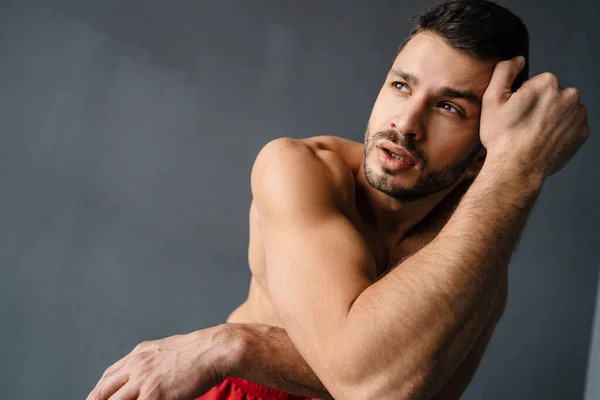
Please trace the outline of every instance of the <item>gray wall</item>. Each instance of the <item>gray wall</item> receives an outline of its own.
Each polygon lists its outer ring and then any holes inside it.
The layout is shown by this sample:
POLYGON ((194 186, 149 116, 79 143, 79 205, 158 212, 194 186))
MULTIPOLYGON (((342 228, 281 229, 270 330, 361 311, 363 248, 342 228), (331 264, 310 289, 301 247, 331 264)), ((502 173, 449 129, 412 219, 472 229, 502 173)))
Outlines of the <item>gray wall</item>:
MULTIPOLYGON (((0 5, 0 339, 0 399, 50 398, 83 398, 98 380, 103 370, 142 341, 190 331, 218 323, 245 297, 249 276, 246 258, 250 168, 257 152, 269 139, 281 136, 304 137, 324 133, 360 140, 373 102, 397 46, 410 29, 409 17, 430 2, 353 1, 184 1, 173 3, 165 0, 45 1, 17 0, 0 5)), ((583 399, 600 256, 595 225, 600 221, 597 158, 600 146, 593 127, 598 126, 597 55, 600 39, 593 16, 600 6, 592 1, 502 1, 525 19, 532 36, 531 72, 554 71, 566 86, 578 86, 589 109, 592 137, 574 160, 545 186, 511 268, 509 306, 465 399, 583 399)))

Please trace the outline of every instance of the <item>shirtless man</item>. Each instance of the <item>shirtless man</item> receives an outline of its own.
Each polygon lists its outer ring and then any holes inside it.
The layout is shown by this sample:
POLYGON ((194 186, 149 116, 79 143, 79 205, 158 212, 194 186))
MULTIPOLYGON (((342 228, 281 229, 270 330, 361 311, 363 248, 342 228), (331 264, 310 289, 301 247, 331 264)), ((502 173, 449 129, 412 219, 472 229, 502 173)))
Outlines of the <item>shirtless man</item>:
POLYGON ((574 88, 561 88, 555 75, 545 73, 526 81, 525 58, 527 54, 527 31, 519 19, 505 9, 488 2, 467 0, 442 4, 424 14, 396 57, 375 103, 363 144, 332 137, 319 137, 302 140, 283 138, 268 143, 258 155, 251 176, 253 200, 250 212, 249 262, 252 276, 248 298, 222 325, 138 345, 131 353, 107 369, 88 399, 195 399, 298 398, 275 389, 308 397, 347 399, 458 399, 470 382, 506 304, 508 263, 546 178, 561 169, 588 137, 587 111, 574 88))

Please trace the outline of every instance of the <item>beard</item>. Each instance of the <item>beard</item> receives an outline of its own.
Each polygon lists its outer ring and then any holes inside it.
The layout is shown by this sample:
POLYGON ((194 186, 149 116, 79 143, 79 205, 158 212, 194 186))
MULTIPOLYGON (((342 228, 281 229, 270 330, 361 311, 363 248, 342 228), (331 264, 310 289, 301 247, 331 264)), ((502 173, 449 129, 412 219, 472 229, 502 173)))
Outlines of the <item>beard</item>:
POLYGON ((428 170, 428 160, 424 153, 418 148, 413 140, 392 130, 376 132, 370 140, 368 130, 366 131, 364 147, 363 168, 367 182, 375 189, 401 202, 411 202, 442 191, 450 187, 458 181, 475 159, 483 147, 480 141, 471 153, 457 164, 451 165, 436 169, 428 170), (367 155, 377 150, 373 143, 378 139, 386 139, 405 148, 414 158, 421 171, 416 182, 410 186, 406 187, 393 182, 393 172, 383 166, 383 174, 379 175, 367 163, 367 155))

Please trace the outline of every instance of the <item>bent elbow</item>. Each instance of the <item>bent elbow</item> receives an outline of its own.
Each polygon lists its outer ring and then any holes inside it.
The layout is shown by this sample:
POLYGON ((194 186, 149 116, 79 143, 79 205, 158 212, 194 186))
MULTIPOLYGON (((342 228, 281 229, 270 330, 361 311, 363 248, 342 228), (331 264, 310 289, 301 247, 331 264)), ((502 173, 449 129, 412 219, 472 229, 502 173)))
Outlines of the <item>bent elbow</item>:
POLYGON ((346 357, 332 357, 333 362, 329 362, 328 369, 331 374, 330 379, 333 386, 327 388, 336 399, 393 400, 416 400, 427 399, 433 394, 431 390, 433 381, 436 374, 433 369, 411 365, 403 360, 399 360, 393 365, 381 365, 371 358, 361 361, 357 356, 358 351, 349 351, 346 357))

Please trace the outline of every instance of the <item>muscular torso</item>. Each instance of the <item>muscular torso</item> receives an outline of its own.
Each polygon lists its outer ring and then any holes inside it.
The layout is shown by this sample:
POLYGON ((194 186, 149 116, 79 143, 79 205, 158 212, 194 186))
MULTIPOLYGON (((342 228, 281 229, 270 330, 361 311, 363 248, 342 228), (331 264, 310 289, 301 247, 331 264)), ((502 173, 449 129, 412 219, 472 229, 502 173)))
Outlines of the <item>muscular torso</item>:
MULTIPOLYGON (((427 244, 437 235, 449 218, 460 199, 469 187, 469 183, 465 182, 459 186, 422 220, 408 232, 401 242, 392 247, 385 247, 383 238, 366 228, 369 226, 356 203, 346 205, 346 215, 361 234, 372 254, 377 266, 378 276, 382 277, 394 267, 401 268, 400 263, 427 244)), ((252 276, 247 300, 229 315, 227 322, 248 323, 262 323, 274 326, 284 327, 269 298, 263 241, 255 208, 252 203, 249 215, 250 236, 249 240, 248 261, 252 276)), ((466 359, 432 400, 444 400, 459 399, 471 379, 486 348, 496 324, 504 309, 507 295, 507 278, 500 287, 493 309, 491 310, 488 324, 466 359)), ((356 176, 362 162, 363 144, 335 137, 323 136, 302 140, 316 151, 332 151, 342 158, 356 176)))

